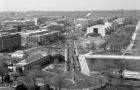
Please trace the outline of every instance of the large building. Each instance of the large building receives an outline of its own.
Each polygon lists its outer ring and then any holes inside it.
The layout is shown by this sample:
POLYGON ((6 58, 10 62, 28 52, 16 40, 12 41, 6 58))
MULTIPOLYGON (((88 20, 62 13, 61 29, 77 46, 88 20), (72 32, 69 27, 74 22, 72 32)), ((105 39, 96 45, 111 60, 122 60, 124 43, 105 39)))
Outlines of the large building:
POLYGON ((50 37, 51 36, 57 36, 59 33, 59 31, 49 31, 45 29, 43 30, 38 30, 34 31, 22 32, 21 34, 22 38, 22 42, 24 42, 26 44, 35 46, 38 45, 44 41, 45 39, 50 37))
POLYGON ((18 32, 23 31, 21 30, 25 30, 35 27, 33 28, 37 28, 35 26, 35 21, 33 20, 16 20, 12 21, 3 21, 2 24, 3 25, 7 26, 8 28, 9 26, 12 27, 16 28, 18 32))
POLYGON ((32 35, 27 37, 27 43, 30 45, 38 45, 44 41, 45 41, 46 38, 50 38, 52 36, 58 36, 58 33, 60 32, 56 31, 52 31, 54 32, 50 32, 42 34, 32 35))
POLYGON ((19 34, 15 33, 10 33, 12 34, 1 34, 0 37, 0 51, 2 51, 9 50, 7 51, 11 50, 21 47, 21 36, 19 34))
POLYGON ((28 57, 20 62, 16 64, 15 68, 18 67, 22 67, 23 71, 27 72, 33 68, 34 66, 38 65, 43 66, 45 62, 46 63, 48 60, 47 59, 48 55, 46 54, 39 53, 32 55, 28 57))
POLYGON ((1 22, 4 24, 2 25, 13 26, 19 26, 23 25, 23 22, 22 21, 18 21, 14 20, 16 21, 7 21, 1 22))
POLYGON ((103 38, 106 34, 106 29, 104 25, 97 25, 87 28, 87 35, 91 33, 94 33, 101 34, 101 35, 103 38))
POLYGON ((39 30, 31 31, 33 30, 24 31, 20 32, 22 40, 22 43, 27 43, 27 37, 33 35, 41 34, 46 33, 49 31, 45 29, 43 30, 39 30))
POLYGON ((98 25, 92 26, 87 28, 87 35, 91 33, 98 33, 99 34, 103 37, 106 35, 106 31, 112 27, 112 23, 108 22, 104 22, 106 23, 103 25, 98 25))
POLYGON ((35 21, 31 20, 15 20, 13 21, 5 21, 4 20, 3 25, 12 26, 34 26, 35 25, 35 21))

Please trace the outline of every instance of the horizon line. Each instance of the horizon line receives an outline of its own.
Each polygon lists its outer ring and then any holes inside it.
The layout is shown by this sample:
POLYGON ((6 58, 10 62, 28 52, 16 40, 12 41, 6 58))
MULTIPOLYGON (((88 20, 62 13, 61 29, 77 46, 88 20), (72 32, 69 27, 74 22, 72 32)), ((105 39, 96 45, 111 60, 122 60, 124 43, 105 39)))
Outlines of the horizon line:
POLYGON ((107 10, 20 10, 22 11, 16 10, 12 10, 0 11, 1 12, 77 12, 86 11, 84 12, 91 11, 139 11, 140 9, 116 9, 112 10, 114 9, 110 10, 109 9, 107 10))

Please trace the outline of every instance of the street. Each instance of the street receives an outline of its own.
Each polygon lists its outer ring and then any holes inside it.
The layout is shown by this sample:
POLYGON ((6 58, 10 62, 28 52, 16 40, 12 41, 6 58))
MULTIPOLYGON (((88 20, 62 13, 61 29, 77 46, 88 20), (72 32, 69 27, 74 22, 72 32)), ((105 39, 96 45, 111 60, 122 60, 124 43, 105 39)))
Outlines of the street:
POLYGON ((131 40, 129 47, 128 45, 127 50, 132 50, 132 49, 134 45, 136 39, 137 41, 137 37, 140 36, 138 32, 140 31, 140 20, 136 26, 136 29, 132 36, 132 42, 131 40))
POLYGON ((90 74, 90 72, 86 61, 85 57, 81 56, 79 56, 79 61, 81 68, 81 72, 84 74, 89 76, 90 74))

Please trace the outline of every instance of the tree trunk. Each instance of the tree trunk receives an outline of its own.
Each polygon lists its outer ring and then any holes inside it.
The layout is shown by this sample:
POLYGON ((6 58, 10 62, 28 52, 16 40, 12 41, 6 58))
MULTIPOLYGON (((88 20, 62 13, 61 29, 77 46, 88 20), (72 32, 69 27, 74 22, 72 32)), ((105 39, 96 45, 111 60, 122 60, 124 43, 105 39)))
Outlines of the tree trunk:
POLYGON ((124 85, 123 84, 123 75, 121 71, 120 76, 120 86, 124 85))
POLYGON ((35 87, 36 83, 36 77, 33 81, 33 84, 35 87))
POLYGON ((109 80, 109 88, 111 88, 112 84, 112 80, 109 80))
POLYGON ((1 78, 2 81, 1 82, 3 85, 4 78, 3 80, 3 76, 1 76, 2 80, 1 78))

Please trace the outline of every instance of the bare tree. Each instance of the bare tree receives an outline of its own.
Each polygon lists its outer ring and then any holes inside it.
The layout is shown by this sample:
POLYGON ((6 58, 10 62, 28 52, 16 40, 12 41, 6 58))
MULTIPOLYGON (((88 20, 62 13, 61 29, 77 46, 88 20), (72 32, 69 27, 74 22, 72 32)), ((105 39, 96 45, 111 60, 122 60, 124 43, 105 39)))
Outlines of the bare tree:
POLYGON ((42 67, 38 66, 35 66, 29 73, 27 76, 27 77, 24 78, 24 81, 28 87, 29 88, 36 87, 37 85, 36 86, 37 78, 42 77, 44 77, 45 76, 43 72, 43 70, 42 72, 40 68, 42 67))
POLYGON ((110 88, 111 88, 114 84, 116 89, 117 88, 121 86, 123 86, 124 78, 123 79, 123 74, 124 70, 129 69, 130 68, 128 62, 127 62, 124 60, 115 60, 110 64, 108 64, 104 66, 103 74, 105 75, 108 81, 110 88), (114 81, 113 83, 111 82, 114 81))
POLYGON ((114 63, 116 69, 118 73, 120 82, 120 85, 123 85, 124 80, 123 75, 123 71, 130 68, 129 63, 124 60, 115 60, 114 63))
POLYGON ((109 65, 105 65, 103 72, 103 73, 106 77, 108 81, 109 86, 111 89, 112 85, 112 82, 114 78, 113 72, 115 68, 116 67, 112 64, 107 64, 109 65))
POLYGON ((8 67, 6 61, 8 60, 2 56, 0 56, 0 75, 2 79, 2 84, 3 82, 3 78, 6 73, 8 73, 8 67))
POLYGON ((95 50, 97 47, 97 45, 93 42, 92 42, 89 47, 90 50, 95 50))

